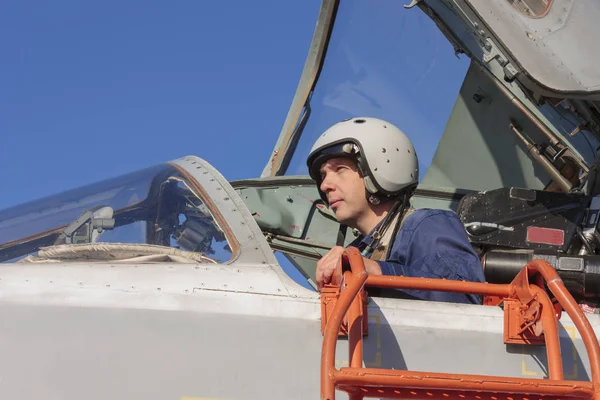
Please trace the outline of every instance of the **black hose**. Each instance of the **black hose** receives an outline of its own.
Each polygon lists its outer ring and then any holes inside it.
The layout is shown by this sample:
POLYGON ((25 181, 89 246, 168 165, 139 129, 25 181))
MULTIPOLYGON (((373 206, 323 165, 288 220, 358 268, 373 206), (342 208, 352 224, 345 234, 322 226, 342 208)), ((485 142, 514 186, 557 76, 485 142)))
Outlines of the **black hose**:
POLYGON ((583 234, 581 227, 577 226, 576 231, 578 235, 582 241, 587 250, 589 254, 594 254, 594 250, 588 240, 583 234))

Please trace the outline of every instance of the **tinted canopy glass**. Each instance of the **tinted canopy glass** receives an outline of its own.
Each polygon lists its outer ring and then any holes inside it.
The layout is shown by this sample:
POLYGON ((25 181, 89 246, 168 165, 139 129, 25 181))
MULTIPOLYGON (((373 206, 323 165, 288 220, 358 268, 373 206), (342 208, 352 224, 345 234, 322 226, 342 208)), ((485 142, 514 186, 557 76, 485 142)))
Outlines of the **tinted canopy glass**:
POLYGON ((0 212, 0 261, 42 262, 61 261, 109 261, 127 260, 133 262, 171 261, 192 262, 224 262, 231 258, 231 249, 223 229, 215 218, 215 212, 200 192, 200 185, 177 168, 168 163, 11 208, 0 212))

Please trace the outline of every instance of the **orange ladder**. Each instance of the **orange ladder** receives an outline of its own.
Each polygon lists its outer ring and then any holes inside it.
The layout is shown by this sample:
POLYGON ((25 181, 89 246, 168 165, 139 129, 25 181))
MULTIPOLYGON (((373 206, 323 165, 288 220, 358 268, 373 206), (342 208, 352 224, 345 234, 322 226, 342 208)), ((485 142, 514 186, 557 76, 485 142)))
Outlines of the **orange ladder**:
POLYGON ((362 256, 356 248, 350 247, 342 255, 338 269, 341 282, 339 286, 327 285, 322 292, 322 326, 323 340, 321 366, 321 399, 334 400, 336 389, 347 392, 352 400, 368 397, 444 400, 552 400, 585 399, 600 400, 600 346, 591 325, 551 265, 542 260, 536 260, 526 265, 510 284, 494 284, 396 276, 369 275, 365 270, 362 256), (367 330, 365 286, 384 288, 429 290, 493 296, 503 299, 505 316, 504 331, 504 343, 542 343, 547 346, 549 380, 493 376, 437 373, 369 368, 363 368, 363 336, 367 330), (562 309, 557 309, 544 289, 544 282, 560 306, 571 318, 583 340, 590 361, 592 382, 564 380, 557 322, 562 309), (349 366, 337 369, 335 365, 335 353, 338 336, 348 334, 349 355, 349 366))

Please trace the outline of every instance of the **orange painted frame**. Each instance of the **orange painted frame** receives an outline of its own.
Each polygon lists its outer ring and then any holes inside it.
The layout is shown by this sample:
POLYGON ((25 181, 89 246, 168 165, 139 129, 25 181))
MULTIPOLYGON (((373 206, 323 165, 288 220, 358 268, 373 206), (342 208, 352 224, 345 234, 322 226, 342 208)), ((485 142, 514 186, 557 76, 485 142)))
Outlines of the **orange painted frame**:
POLYGON ((350 247, 342 255, 338 269, 342 271, 342 265, 349 266, 350 270, 344 272, 339 296, 334 309, 328 319, 323 341, 321 365, 321 399, 335 400, 335 389, 346 391, 352 400, 366 397, 448 399, 505 400, 542 400, 577 399, 600 400, 600 345, 589 322, 565 287, 555 270, 546 261, 536 260, 526 265, 512 283, 506 285, 395 276, 367 275, 361 254, 357 249, 350 247), (389 288, 431 290, 475 294, 517 300, 526 305, 533 300, 541 304, 541 314, 532 320, 525 307, 518 324, 540 323, 545 339, 548 356, 549 380, 476 375, 466 375, 362 368, 363 332, 364 316, 362 312, 363 302, 360 295, 365 286, 389 288), (583 340, 591 364, 592 382, 563 380, 558 329, 555 312, 548 296, 542 287, 529 284, 529 272, 539 274, 546 282, 549 289, 573 321, 583 340), (346 314, 348 326, 349 368, 335 369, 335 350, 340 329, 346 314))

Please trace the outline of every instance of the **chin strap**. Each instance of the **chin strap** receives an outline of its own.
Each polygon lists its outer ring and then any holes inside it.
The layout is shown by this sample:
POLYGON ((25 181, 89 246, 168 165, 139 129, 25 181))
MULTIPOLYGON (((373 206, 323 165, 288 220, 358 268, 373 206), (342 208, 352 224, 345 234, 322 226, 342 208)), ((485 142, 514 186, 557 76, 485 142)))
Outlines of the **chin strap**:
POLYGON ((393 233, 397 233, 397 229, 399 226, 398 222, 405 212, 407 207, 409 198, 407 193, 404 193, 401 197, 396 200, 385 217, 384 218, 379 226, 375 229, 371 235, 372 240, 361 253, 364 257, 369 257, 374 250, 378 248, 383 237, 391 226, 393 225, 393 233), (395 224, 391 223, 395 220, 395 224))

